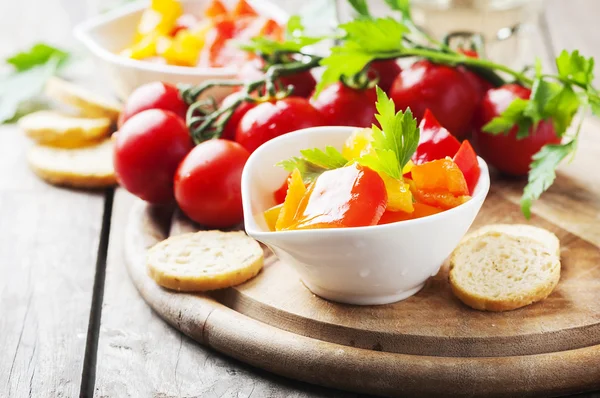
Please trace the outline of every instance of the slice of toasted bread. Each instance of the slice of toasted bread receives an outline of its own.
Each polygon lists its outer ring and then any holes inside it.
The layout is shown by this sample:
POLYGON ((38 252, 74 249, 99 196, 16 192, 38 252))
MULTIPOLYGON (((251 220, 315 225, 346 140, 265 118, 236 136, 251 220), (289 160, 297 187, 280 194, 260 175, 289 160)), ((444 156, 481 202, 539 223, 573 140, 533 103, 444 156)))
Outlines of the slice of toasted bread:
POLYGON ((551 232, 543 228, 525 224, 488 224, 466 235, 463 241, 467 240, 474 236, 481 235, 487 232, 498 232, 518 237, 527 237, 538 241, 544 244, 553 252, 560 257, 560 243, 558 237, 551 232))
POLYGON ((45 94, 50 97, 58 101, 77 108, 82 116, 95 118, 96 117, 104 117, 109 118, 113 123, 117 120, 122 109, 121 105, 117 102, 104 97, 84 88, 58 78, 52 77, 47 83, 45 89, 45 94))
POLYGON ((527 236, 520 236, 498 231, 488 231, 471 237, 460 244, 451 255, 449 280, 454 294, 465 304, 475 309, 491 311, 504 311, 516 309, 544 299, 553 291, 560 278, 560 259, 553 247, 527 236))
POLYGON ((116 181, 113 165, 113 142, 108 138, 98 143, 84 148, 68 149, 37 145, 31 148, 27 155, 28 162, 33 171, 41 178, 53 184, 81 188, 99 188, 114 185, 116 181))
POLYGON ((20 119, 18 123, 19 127, 31 138, 40 144, 65 148, 74 148, 89 145, 99 140, 108 136, 110 132, 111 121, 107 118, 84 118, 65 115, 51 111, 38 111, 25 116, 20 119))
POLYGON ((200 231, 195 233, 188 233, 171 237, 157 244, 148 250, 147 257, 147 269, 150 276, 161 286, 178 291, 205 291, 219 289, 238 285, 250 279, 259 273, 263 265, 263 251, 259 244, 243 232, 200 231))

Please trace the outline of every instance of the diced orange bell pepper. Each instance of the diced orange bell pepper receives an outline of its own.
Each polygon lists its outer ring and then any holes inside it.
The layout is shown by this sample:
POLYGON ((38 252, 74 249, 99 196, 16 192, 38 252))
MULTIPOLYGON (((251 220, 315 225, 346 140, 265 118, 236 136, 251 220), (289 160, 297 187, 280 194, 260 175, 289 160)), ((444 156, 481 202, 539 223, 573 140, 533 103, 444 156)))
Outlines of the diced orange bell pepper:
POLYGON ((402 180, 395 179, 389 176, 384 173, 380 173, 385 185, 388 199, 387 204, 387 210, 396 212, 401 211, 410 213, 414 211, 412 193, 410 192, 409 185, 402 180))
POLYGON ((441 209, 446 210, 456 207, 468 201, 471 197, 467 195, 456 196, 448 192, 430 192, 417 189, 413 194, 418 202, 431 206, 437 207, 441 209))
POLYGON ((301 201, 305 195, 307 190, 302 179, 299 169, 295 169, 292 173, 290 178, 286 197, 276 222, 275 229, 278 231, 289 228, 294 223, 294 219, 301 201))
POLYGON ((263 213, 265 220, 270 231, 275 231, 276 229, 276 224, 280 214, 283 204, 279 204, 267 210, 263 213))
POLYGON ((208 18, 223 17, 228 15, 228 10, 220 0, 213 0, 204 11, 204 15, 208 18))
POLYGON ((236 18, 242 16, 256 16, 258 15, 254 9, 248 4, 246 0, 239 0, 234 8, 232 12, 233 17, 236 18))
POLYGON ((422 203, 413 203, 414 209, 415 210, 411 213, 400 211, 392 211, 386 210, 380 220, 378 224, 385 224, 414 219, 420 218, 439 213, 443 211, 442 209, 435 207, 422 203))
POLYGON ((387 202, 387 195, 384 183, 378 173, 366 167, 356 164, 327 171, 322 174, 310 185, 306 194, 300 204, 296 216, 295 223, 290 229, 354 227, 376 225, 385 210, 387 202))
POLYGON ((277 41, 282 41, 284 37, 284 28, 280 25, 273 19, 267 19, 262 27, 259 32, 258 36, 265 36, 277 41))
POLYGON ((421 190, 429 192, 449 192, 455 196, 468 195, 469 191, 463 173, 453 161, 449 159, 440 159, 414 166, 411 170, 411 175, 417 190, 421 190))

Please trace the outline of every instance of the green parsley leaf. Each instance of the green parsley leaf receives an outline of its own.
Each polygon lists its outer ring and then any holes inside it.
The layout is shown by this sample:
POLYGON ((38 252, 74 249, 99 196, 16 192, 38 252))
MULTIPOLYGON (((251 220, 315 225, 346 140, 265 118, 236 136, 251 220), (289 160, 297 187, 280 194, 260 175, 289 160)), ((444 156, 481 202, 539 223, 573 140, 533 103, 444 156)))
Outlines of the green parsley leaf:
POLYGON ((17 53, 6 59, 6 62, 11 65, 19 72, 27 70, 39 65, 47 63, 52 58, 57 58, 61 63, 68 58, 69 54, 66 52, 57 48, 44 43, 37 43, 30 48, 29 50, 17 53))
POLYGON ((592 111, 596 116, 600 116, 600 97, 598 94, 592 93, 588 93, 588 100, 592 111))
POLYGON ((565 85, 544 105, 544 113, 547 117, 551 117, 557 135, 562 137, 566 132, 579 108, 581 104, 581 100, 570 85, 565 85))
POLYGON ((276 52, 300 52, 304 47, 318 43, 325 38, 324 36, 310 37, 304 35, 304 27, 299 16, 293 16, 289 18, 286 29, 284 41, 278 41, 264 37, 257 37, 253 38, 247 43, 237 44, 240 48, 246 51, 270 55, 276 52))
POLYGON ((369 11, 368 5, 366 0, 348 0, 350 4, 353 8, 359 15, 363 17, 369 18, 372 16, 371 15, 369 11))
POLYGON ((556 169, 560 162, 575 150, 575 139, 568 143, 555 145, 545 145, 539 152, 534 155, 528 177, 528 183, 525 188, 521 200, 521 209, 526 218, 530 218, 532 202, 540 197, 552 184, 556 177, 556 169))
POLYGON ((535 80, 532 86, 531 94, 527 106, 524 111, 524 115, 532 119, 534 129, 539 122, 547 117, 546 111, 546 107, 549 101, 555 97, 561 89, 561 85, 549 82, 538 76, 535 80))
POLYGON ((13 120, 15 115, 19 112, 21 104, 39 94, 43 89, 47 80, 57 72, 60 62, 60 58, 52 58, 44 64, 36 66, 20 72, 9 75, 0 80, 0 124, 9 120, 13 120))
POLYGON ((378 112, 376 118, 382 128, 372 125, 373 135, 372 146, 376 155, 369 154, 360 158, 358 162, 377 171, 384 172, 390 176, 397 179, 402 178, 402 170, 417 149, 420 134, 417 123, 410 110, 396 112, 393 100, 389 99, 385 93, 381 88, 377 87, 377 100, 376 107, 378 112))
POLYGON ((312 149, 305 149, 300 151, 303 157, 309 162, 317 165, 327 169, 334 169, 339 168, 345 166, 348 162, 337 149, 331 146, 327 146, 324 151, 316 148, 312 149))
POLYGON ((353 76, 363 70, 369 62, 377 58, 385 58, 388 54, 397 52, 403 46, 402 41, 403 35, 409 31, 405 25, 391 18, 379 18, 375 19, 358 19, 339 26, 345 33, 345 38, 341 45, 332 48, 329 56, 321 60, 320 64, 326 68, 316 89, 315 95, 319 94, 325 87, 340 80, 341 76, 353 76))
POLYGON ((293 157, 293 158, 281 161, 275 165, 281 167, 287 171, 291 173, 297 168, 301 174, 303 178, 304 183, 308 184, 315 180, 319 175, 328 170, 328 169, 307 161, 306 159, 298 157, 293 157))
POLYGON ((410 20, 412 19, 410 7, 410 0, 385 0, 385 1, 390 8, 395 11, 399 11, 402 13, 403 19, 404 20, 410 20))
POLYGON ((589 85, 593 81, 594 75, 593 71, 594 67, 594 61, 593 57, 587 58, 587 59, 576 50, 570 53, 564 49, 556 59, 556 64, 559 75, 566 79, 570 79, 585 86, 589 85))
POLYGON ((508 134, 511 129, 520 122, 525 118, 524 114, 529 102, 530 101, 519 98, 515 98, 510 104, 504 112, 483 126, 484 131, 494 135, 504 134, 508 134))

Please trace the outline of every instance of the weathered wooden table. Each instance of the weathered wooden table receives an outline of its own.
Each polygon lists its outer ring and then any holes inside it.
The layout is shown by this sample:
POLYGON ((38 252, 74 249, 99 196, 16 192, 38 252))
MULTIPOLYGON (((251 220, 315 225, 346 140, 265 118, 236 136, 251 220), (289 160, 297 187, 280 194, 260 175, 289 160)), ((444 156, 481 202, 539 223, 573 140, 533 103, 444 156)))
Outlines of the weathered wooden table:
MULTIPOLYGON (((154 314, 140 297, 128 277, 123 262, 122 250, 125 221, 133 198, 121 189, 98 192, 85 192, 56 188, 39 181, 27 168, 24 155, 29 144, 14 126, 1 126, 0 132, 0 315, 0 397, 72 397, 76 396, 121 397, 353 397, 357 394, 329 390, 281 378, 250 367, 202 347, 169 326, 154 314)), ((59 42, 67 37, 73 24, 98 10, 99 1, 51 0, 46 1, 22 0, 18 2, 3 1, 0 5, 0 56, 37 40, 51 40, 59 42)), ((600 36, 597 31, 597 19, 600 15, 600 2, 593 0, 548 0, 542 20, 543 42, 536 50, 547 60, 557 50, 579 48, 585 55, 595 55, 600 61, 600 36)), ((600 152, 599 141, 585 138, 600 133, 599 120, 591 119, 584 124, 584 142, 573 165, 563 166, 561 178, 570 178, 571 167, 587 165, 596 173, 600 152)), ((595 243, 600 243, 600 186, 592 189, 598 196, 588 199, 589 209, 578 217, 579 235, 595 243)), ((550 206, 554 211, 573 212, 568 197, 551 191, 539 208, 539 212, 550 206)), ((572 180, 574 189, 580 184, 586 184, 585 177, 572 180)), ((552 220, 567 230, 575 227, 559 220, 552 220)), ((282 2, 286 7, 298 2, 282 2)), ((585 397, 600 397, 596 392, 585 397)))

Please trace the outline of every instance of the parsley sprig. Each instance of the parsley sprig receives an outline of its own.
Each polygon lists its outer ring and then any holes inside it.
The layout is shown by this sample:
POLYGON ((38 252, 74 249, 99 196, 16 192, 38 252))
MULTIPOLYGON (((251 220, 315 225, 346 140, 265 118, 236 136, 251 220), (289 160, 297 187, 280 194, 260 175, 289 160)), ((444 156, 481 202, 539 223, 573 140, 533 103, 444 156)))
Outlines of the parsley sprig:
POLYGON ((299 16, 293 16, 289 18, 286 26, 286 30, 284 34, 284 40, 280 41, 271 39, 267 37, 259 36, 252 38, 249 42, 237 44, 243 50, 260 54, 264 57, 269 57, 275 55, 295 53, 300 53, 306 47, 317 43, 328 37, 324 36, 305 36, 305 28, 299 16))
POLYGON ((295 168, 300 171, 305 182, 309 183, 325 171, 343 167, 351 163, 355 162, 397 179, 402 178, 402 169, 408 162, 416 150, 419 140, 420 133, 416 120, 409 109, 405 112, 396 112, 394 102, 386 95, 384 91, 377 87, 376 119, 382 127, 372 126, 373 133, 372 150, 356 159, 345 159, 341 153, 333 147, 328 146, 323 150, 315 148, 300 150, 302 157, 294 157, 276 164, 291 173, 295 168))
POLYGON ((0 124, 14 121, 24 114, 36 109, 40 104, 30 102, 42 91, 47 80, 58 72, 66 63, 69 57, 69 53, 55 47, 42 43, 37 43, 27 50, 15 54, 4 60, 13 70, 7 75, 0 76, 0 124))

